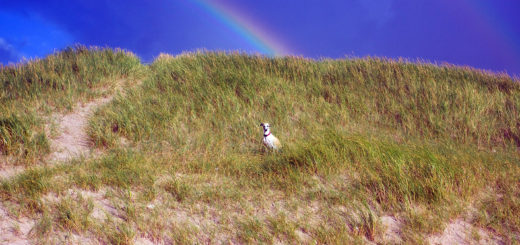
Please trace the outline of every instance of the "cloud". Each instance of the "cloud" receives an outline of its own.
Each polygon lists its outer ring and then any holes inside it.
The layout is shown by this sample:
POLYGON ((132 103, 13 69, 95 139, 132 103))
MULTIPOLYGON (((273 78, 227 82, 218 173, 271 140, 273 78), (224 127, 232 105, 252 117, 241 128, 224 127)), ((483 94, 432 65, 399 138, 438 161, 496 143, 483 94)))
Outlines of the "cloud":
POLYGON ((19 57, 19 54, 13 45, 9 44, 4 38, 0 37, 0 63, 2 63, 6 64, 10 62, 14 62, 18 61, 19 57))
POLYGON ((60 49, 73 44, 71 36, 61 28, 36 14, 22 11, 4 10, 0 10, 0 26, 3 26, 0 30, 0 63, 18 62, 24 57, 28 58, 43 57, 51 53, 56 49, 60 49))

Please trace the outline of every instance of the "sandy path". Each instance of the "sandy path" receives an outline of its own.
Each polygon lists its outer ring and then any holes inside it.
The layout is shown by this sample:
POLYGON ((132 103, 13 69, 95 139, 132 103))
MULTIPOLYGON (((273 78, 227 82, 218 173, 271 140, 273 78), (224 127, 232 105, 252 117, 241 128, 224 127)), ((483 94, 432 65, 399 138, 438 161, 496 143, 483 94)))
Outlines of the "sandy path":
MULTIPOLYGON (((50 139, 50 144, 51 152, 47 159, 46 163, 54 164, 58 162, 63 162, 79 156, 87 156, 91 153, 89 136, 88 136, 86 131, 88 124, 88 119, 96 109, 112 100, 113 96, 103 97, 84 104, 81 103, 77 105, 75 110, 67 114, 59 114, 53 116, 58 124, 58 129, 59 135, 50 139)), ((6 163, 0 164, 0 179, 9 178, 22 172, 27 168, 23 166, 15 166, 9 165, 6 156, 0 157, 0 161, 4 160, 6 163)))
MULTIPOLYGON (((86 132, 88 124, 88 118, 96 108, 111 101, 112 97, 107 97, 95 100, 85 104, 78 105, 76 110, 68 114, 56 116, 58 120, 60 134, 55 138, 51 139, 51 153, 48 159, 53 163, 70 160, 75 157, 88 155, 90 153, 89 142, 89 138, 86 132)), ((27 218, 22 218, 16 219, 9 216, 7 211, 1 203, 0 206, 0 244, 30 244, 28 237, 29 233, 33 226, 35 221, 27 218)), ((23 172, 26 168, 22 166, 5 166, 0 171, 0 178, 9 178, 19 173, 23 172)), ((7 158, 3 158, 7 163, 7 158)))
MULTIPOLYGON (((95 100, 85 104, 78 104, 77 109, 68 114, 54 116, 57 118, 59 134, 58 136, 50 140, 51 148, 51 153, 48 158, 50 163, 54 164, 58 162, 66 161, 76 157, 89 155, 91 151, 89 146, 90 142, 86 131, 88 124, 88 119, 96 108, 109 102, 113 97, 108 97, 95 100)), ((30 244, 29 232, 34 225, 35 221, 25 217, 16 219, 9 216, 7 210, 0 203, 0 244, 30 244)), ((0 178, 8 178, 24 171, 26 168, 22 166, 11 166, 0 170, 0 178)))
MULTIPOLYGON (((88 156, 91 152, 89 135, 88 137, 87 133, 88 119, 97 108, 113 100, 114 94, 123 92, 123 87, 125 83, 124 79, 116 81, 113 86, 115 91, 112 95, 94 100, 85 104, 78 104, 76 110, 68 114, 58 116, 58 122, 60 135, 55 138, 51 139, 51 153, 49 156, 49 162, 58 162, 66 161, 79 156, 88 156)), ((137 86, 141 84, 142 80, 137 80, 130 86, 137 86)))
MULTIPOLYGON (((63 162, 81 156, 87 156, 91 153, 90 140, 86 131, 88 124, 88 119, 95 110, 97 108, 111 101, 116 93, 124 93, 123 87, 128 86, 137 86, 141 84, 143 80, 136 80, 131 83, 124 79, 116 80, 112 85, 113 93, 106 97, 96 99, 87 103, 78 103, 75 110, 67 114, 57 114, 50 117, 57 123, 59 135, 50 139, 50 144, 51 152, 44 162, 46 164, 54 164, 58 162, 63 162)), ((13 166, 7 157, 0 154, 0 179, 9 178, 24 171, 27 168, 23 166, 13 166)))
MULTIPOLYGON (((88 120, 95 110, 101 106, 106 104, 112 100, 113 95, 96 99, 87 103, 79 103, 72 112, 65 114, 56 114, 51 117, 52 121, 57 122, 58 135, 50 139, 50 143, 51 153, 45 158, 44 163, 32 167, 44 166, 46 167, 60 162, 64 162, 80 156, 88 156, 92 154, 91 143, 87 132, 88 120)), ((36 221, 26 217, 16 218, 9 216, 8 210, 0 202, 0 244, 30 244, 30 233, 36 221)), ((4 156, 0 156, 0 179, 10 178, 28 169, 23 166, 16 166, 10 165, 8 157, 4 156)), ((122 91, 122 85, 124 80, 115 81, 115 94, 122 91)), ((83 243, 88 240, 78 237, 78 244, 83 243)), ((138 80, 133 85, 138 85, 142 81, 138 80)), ((101 200, 102 203, 107 200, 101 200)))
POLYGON ((89 155, 90 151, 90 141, 86 131, 88 124, 88 119, 96 108, 109 102, 113 97, 107 97, 98 99, 82 105, 78 105, 78 109, 68 114, 59 116, 58 119, 59 130, 60 134, 55 138, 51 139, 51 153, 49 157, 50 162, 55 162, 66 161, 76 157, 89 155))

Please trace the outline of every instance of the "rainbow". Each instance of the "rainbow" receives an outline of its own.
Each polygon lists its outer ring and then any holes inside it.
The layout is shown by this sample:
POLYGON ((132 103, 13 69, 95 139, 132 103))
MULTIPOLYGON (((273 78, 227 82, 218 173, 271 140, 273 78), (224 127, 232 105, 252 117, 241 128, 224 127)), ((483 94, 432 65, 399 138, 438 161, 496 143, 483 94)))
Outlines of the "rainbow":
POLYGON ((283 56, 292 53, 275 35, 269 32, 264 28, 262 28, 261 24, 255 21, 251 18, 245 15, 240 11, 218 2, 207 0, 194 0, 192 1, 208 12, 242 37, 260 53, 270 56, 283 56))
POLYGON ((484 1, 472 0, 463 0, 462 2, 473 16, 473 23, 490 37, 495 44, 493 48, 494 48, 496 52, 502 52, 506 57, 508 63, 515 66, 520 67, 520 37, 515 33, 510 25, 494 12, 494 7, 484 1))

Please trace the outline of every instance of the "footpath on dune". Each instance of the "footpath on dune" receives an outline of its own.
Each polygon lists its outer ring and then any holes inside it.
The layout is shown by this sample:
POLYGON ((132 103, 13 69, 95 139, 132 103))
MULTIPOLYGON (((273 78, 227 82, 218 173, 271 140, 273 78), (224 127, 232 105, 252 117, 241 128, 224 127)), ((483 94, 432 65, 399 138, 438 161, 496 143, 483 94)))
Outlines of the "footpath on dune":
POLYGON ((112 96, 100 98, 82 105, 78 105, 76 110, 68 114, 58 116, 58 129, 60 133, 56 138, 51 139, 51 153, 49 156, 49 162, 61 162, 76 158, 74 157, 87 156, 90 152, 90 141, 86 131, 88 124, 88 119, 95 109, 107 103, 112 100, 112 96))
MULTIPOLYGON (((58 124, 58 129, 59 135, 51 139, 51 152, 49 155, 47 162, 54 163, 67 161, 77 157, 83 156, 86 157, 91 153, 91 142, 87 133, 88 119, 94 112, 98 108, 108 103, 113 99, 115 94, 122 92, 123 84, 125 84, 126 80, 117 80, 114 84, 114 92, 105 97, 97 98, 87 103, 79 103, 76 107, 77 109, 70 113, 62 115, 58 115, 55 117, 58 124)), ((136 86, 142 82, 138 80, 131 86, 136 86)))
MULTIPOLYGON (((90 140, 87 131, 89 117, 94 113, 96 109, 106 104, 111 101, 116 93, 121 91, 123 81, 115 81, 115 92, 105 97, 98 98, 86 103, 78 103, 74 111, 64 114, 56 114, 51 116, 50 121, 54 120, 57 124, 58 135, 54 137, 50 138, 50 144, 51 152, 45 159, 44 163, 36 166, 47 166, 68 161, 80 156, 88 157, 92 153, 90 140)), ((25 217, 11 217, 6 206, 0 203, 0 244, 30 244, 30 233, 35 221, 25 217)), ((0 179, 5 179, 10 178, 25 171, 27 168, 23 166, 8 166, 0 170, 0 179)), ((50 122, 47 126, 49 129, 50 122)))
MULTIPOLYGON (((46 129, 51 128, 51 122, 55 122, 58 134, 49 139, 50 147, 51 151, 49 155, 45 157, 44 161, 36 165, 36 167, 53 165, 60 162, 65 162, 77 157, 83 156, 86 157, 91 154, 90 140, 87 133, 88 119, 96 109, 106 104, 112 100, 115 94, 122 91, 122 85, 126 82, 123 80, 118 80, 113 83, 114 88, 114 92, 106 96, 98 98, 86 103, 78 103, 73 111, 65 114, 55 114, 50 116, 47 120, 46 129)), ((26 170, 26 166, 6 165, 0 170, 0 179, 6 179, 16 175, 26 170)), ((136 81, 133 85, 137 85, 141 81, 136 81)))
MULTIPOLYGON (((45 163, 46 165, 53 164, 60 162, 64 162, 80 156, 87 156, 90 152, 90 141, 86 131, 88 124, 88 118, 96 109, 112 100, 113 96, 110 96, 96 99, 87 103, 78 103, 75 110, 66 114, 57 114, 50 117, 57 122, 58 136, 50 138, 50 144, 51 152, 46 158, 45 163)), ((0 179, 6 179, 16 175, 24 171, 27 168, 23 166, 7 166, 0 170, 0 179)), ((46 128, 50 128, 48 124, 46 128)), ((39 166, 43 164, 38 164, 39 166)))

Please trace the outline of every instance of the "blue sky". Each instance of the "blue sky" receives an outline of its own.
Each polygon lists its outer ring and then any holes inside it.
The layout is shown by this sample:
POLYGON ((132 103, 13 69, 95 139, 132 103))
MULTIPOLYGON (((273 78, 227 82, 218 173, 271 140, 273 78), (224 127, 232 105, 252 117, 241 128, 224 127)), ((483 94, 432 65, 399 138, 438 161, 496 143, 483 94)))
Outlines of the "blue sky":
MULTIPOLYGON (((382 56, 394 58, 401 57, 424 60, 441 63, 446 62, 520 75, 520 0, 345 0, 329 1, 307 0, 265 0, 261 1, 207 0, 215 4, 228 6, 274 36, 289 49, 291 54, 314 58, 328 57, 337 58, 348 56, 382 56)), ((130 1, 118 0, 80 0, 76 1, 54 0, 45 1, 29 0, 8 1, 0 0, 0 63, 16 62, 24 58, 41 57, 75 43, 100 46, 119 47, 133 51, 145 62, 149 62, 161 52, 176 54, 203 48, 211 50, 240 50, 253 53, 261 51, 238 32, 193 1, 187 0, 130 1)))

